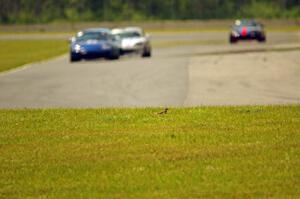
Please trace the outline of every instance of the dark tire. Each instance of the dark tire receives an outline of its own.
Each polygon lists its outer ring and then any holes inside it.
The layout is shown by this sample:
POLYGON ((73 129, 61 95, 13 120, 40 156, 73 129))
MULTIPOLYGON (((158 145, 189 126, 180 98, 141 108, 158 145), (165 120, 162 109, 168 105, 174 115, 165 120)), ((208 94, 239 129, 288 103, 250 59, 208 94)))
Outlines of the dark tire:
POLYGON ((230 44, 236 44, 238 41, 236 38, 232 37, 231 36, 229 40, 230 44))
POLYGON ((77 62, 81 61, 81 57, 80 56, 76 56, 72 54, 70 54, 70 62, 77 62))
POLYGON ((120 52, 120 56, 122 56, 126 54, 123 50, 120 49, 119 52, 120 52))
POLYGON ((258 42, 263 43, 267 42, 266 41, 266 38, 264 37, 260 37, 259 39, 258 37, 258 42))
POLYGON ((143 51, 142 56, 144 58, 148 58, 152 56, 151 48, 149 46, 147 49, 146 47, 143 51))
POLYGON ((118 50, 111 52, 111 53, 107 58, 107 59, 112 60, 118 60, 120 57, 120 50, 118 50))

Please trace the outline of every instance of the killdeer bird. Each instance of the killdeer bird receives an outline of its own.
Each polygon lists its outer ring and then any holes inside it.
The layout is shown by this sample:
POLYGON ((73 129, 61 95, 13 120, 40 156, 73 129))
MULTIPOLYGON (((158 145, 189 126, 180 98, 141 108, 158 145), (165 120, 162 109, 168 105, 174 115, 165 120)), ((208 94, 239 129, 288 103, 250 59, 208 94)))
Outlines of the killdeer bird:
POLYGON ((164 115, 168 113, 169 109, 170 108, 165 108, 164 111, 157 113, 159 115, 164 115))

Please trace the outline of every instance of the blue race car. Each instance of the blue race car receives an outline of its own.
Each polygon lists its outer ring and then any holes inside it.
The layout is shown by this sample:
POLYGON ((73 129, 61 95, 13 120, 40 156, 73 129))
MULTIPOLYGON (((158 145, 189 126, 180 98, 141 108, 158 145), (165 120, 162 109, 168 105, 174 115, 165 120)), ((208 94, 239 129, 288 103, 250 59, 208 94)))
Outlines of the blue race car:
POLYGON ((254 20, 236 20, 236 21, 232 28, 230 35, 229 42, 231 43, 235 43, 239 41, 240 40, 256 40, 260 42, 264 42, 266 41, 266 37, 263 25, 259 23, 254 20))
POLYGON ((120 43, 114 35, 112 35, 110 30, 102 28, 97 28, 93 29, 88 29, 77 33, 77 36, 71 39, 70 54, 70 61, 72 62, 79 61, 83 59, 90 59, 103 57, 109 59, 118 59, 120 55, 120 43))

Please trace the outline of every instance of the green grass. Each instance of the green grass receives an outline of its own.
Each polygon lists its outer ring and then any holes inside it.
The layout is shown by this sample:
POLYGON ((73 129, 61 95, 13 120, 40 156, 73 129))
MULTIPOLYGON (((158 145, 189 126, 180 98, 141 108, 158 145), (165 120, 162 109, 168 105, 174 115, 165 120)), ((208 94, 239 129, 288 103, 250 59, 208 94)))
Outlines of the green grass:
MULTIPOLYGON (((166 35, 175 34, 194 33, 219 32, 223 32, 227 33, 229 32, 231 27, 231 24, 227 26, 207 27, 198 27, 180 28, 180 26, 176 28, 147 28, 144 30, 148 33, 153 34, 168 34, 166 35)), ((61 36, 70 37, 74 35, 78 30, 62 31, 48 31, 44 32, 31 30, 31 31, 26 30, 20 31, 13 30, 9 31, 4 31, 0 30, 0 36, 3 35, 18 35, 16 36, 25 35, 42 35, 51 37, 52 36, 61 36)), ((269 32, 299 32, 300 30, 300 26, 291 25, 289 26, 276 26, 272 25, 274 26, 266 26, 266 31, 269 32)), ((89 27, 84 27, 87 28, 89 27)))
MULTIPOLYGON (((20 24, 12 24, 8 25, 0 24, 0 33, 10 33, 19 32, 23 34, 27 32, 46 33, 55 32, 53 33, 71 32, 75 32, 81 29, 84 29, 92 27, 108 27, 108 28, 132 26, 141 26, 146 30, 152 32, 156 32, 161 33, 166 32, 169 34, 175 32, 189 32, 200 31, 198 32, 207 31, 224 31, 228 32, 231 25, 233 25, 235 19, 227 19, 225 20, 219 19, 215 20, 158 20, 148 21, 150 20, 142 21, 127 21, 105 22, 97 22, 93 21, 87 22, 77 22, 73 23, 60 21, 46 24, 26 24, 28 25, 20 24)), ((298 21, 295 19, 279 19, 265 20, 261 19, 260 21, 266 26, 267 30, 274 29, 277 31, 299 31, 300 27, 298 21)))
POLYGON ((62 54, 66 52, 68 48, 68 44, 66 41, 52 40, 11 40, 7 41, 3 40, 0 40, 0 72, 3 71, 12 69, 26 64, 43 60, 51 58, 62 54))
POLYGON ((0 110, 0 198, 189 198, 300 198, 300 106, 270 106, 268 107, 211 107, 180 109, 171 109, 167 115, 159 115, 155 114, 160 109, 116 109, 72 110, 0 110))

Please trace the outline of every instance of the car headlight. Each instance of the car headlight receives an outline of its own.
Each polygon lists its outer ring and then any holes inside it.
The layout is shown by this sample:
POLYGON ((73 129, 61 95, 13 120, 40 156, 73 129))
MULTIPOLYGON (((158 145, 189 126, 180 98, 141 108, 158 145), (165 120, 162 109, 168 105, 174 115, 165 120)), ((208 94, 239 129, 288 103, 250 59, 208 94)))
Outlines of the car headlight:
POLYGON ((81 46, 77 44, 74 46, 74 50, 77 52, 80 52, 81 48, 81 46))
POLYGON ((86 50, 83 48, 85 47, 83 47, 78 44, 76 44, 73 48, 76 53, 85 54, 86 54, 86 50))

